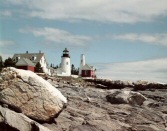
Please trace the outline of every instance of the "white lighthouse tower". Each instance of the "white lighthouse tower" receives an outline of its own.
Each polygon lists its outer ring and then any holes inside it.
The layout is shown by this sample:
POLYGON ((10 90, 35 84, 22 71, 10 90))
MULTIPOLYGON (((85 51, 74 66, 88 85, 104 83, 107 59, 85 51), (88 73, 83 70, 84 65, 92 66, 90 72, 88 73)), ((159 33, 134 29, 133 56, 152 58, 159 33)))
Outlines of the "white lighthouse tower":
POLYGON ((83 54, 81 54, 81 58, 79 71, 79 75, 81 75, 83 66, 85 66, 85 55, 83 54))
POLYGON ((71 70, 70 57, 69 52, 66 47, 65 50, 64 49, 63 54, 61 58, 61 67, 62 75, 69 76, 71 75, 71 70))

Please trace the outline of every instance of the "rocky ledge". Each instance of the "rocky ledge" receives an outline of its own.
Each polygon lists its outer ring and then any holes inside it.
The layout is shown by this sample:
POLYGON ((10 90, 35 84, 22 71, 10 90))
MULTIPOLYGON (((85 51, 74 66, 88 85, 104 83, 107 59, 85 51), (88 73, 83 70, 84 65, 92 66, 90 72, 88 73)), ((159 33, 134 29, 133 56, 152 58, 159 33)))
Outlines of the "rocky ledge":
POLYGON ((47 82, 48 81, 57 87, 68 100, 67 108, 55 119, 55 124, 50 125, 45 123, 44 126, 52 130, 67 131, 129 131, 163 131, 167 130, 167 86, 166 84, 143 81, 132 82, 126 81, 116 81, 97 79, 75 79, 66 77, 62 78, 47 78, 47 82))
POLYGON ((127 81, 115 80, 99 79, 85 79, 85 81, 93 83, 97 88, 108 89, 121 89, 127 87, 132 88, 134 90, 140 90, 155 89, 165 89, 167 88, 167 84, 162 83, 158 82, 152 82, 141 80, 135 81, 137 82, 127 81))
POLYGON ((0 103, 0 129, 5 129, 8 131, 14 130, 27 131, 89 131, 167 131, 167 87, 165 84, 145 82, 146 81, 139 81, 135 83, 122 81, 96 80, 84 80, 80 78, 62 77, 49 77, 39 78, 35 75, 29 72, 27 75, 22 75, 25 73, 20 73, 20 70, 10 68, 3 71, 0 76, 0 103))

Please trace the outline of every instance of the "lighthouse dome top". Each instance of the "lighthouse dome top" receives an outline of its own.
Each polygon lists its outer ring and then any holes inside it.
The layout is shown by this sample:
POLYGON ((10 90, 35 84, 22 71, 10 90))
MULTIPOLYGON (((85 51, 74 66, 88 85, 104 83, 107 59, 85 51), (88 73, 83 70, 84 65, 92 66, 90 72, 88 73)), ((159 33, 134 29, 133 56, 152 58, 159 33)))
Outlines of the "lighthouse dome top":
POLYGON ((66 47, 64 51, 62 52, 64 53, 65 52, 69 52, 66 47))

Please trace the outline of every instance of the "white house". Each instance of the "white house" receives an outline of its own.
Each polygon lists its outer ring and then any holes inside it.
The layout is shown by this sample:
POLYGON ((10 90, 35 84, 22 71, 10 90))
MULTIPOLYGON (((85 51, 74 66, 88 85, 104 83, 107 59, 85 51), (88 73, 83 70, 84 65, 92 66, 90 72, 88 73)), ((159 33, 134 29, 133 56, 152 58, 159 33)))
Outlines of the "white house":
MULTIPOLYGON (((35 66, 38 62, 40 63, 44 73, 49 74, 47 75, 51 75, 50 66, 49 68, 48 63, 47 61, 44 53, 40 53, 42 52, 40 50, 39 53, 28 53, 28 50, 26 53, 18 54, 14 54, 13 58, 12 58, 16 63, 16 65, 21 67, 22 66, 23 70, 24 69, 26 68, 23 68, 24 65, 20 65, 19 66, 20 61, 18 60, 22 60, 22 59, 27 61, 29 61, 25 63, 30 63, 30 60, 35 66)), ((28 68, 27 69, 28 71, 28 68)))

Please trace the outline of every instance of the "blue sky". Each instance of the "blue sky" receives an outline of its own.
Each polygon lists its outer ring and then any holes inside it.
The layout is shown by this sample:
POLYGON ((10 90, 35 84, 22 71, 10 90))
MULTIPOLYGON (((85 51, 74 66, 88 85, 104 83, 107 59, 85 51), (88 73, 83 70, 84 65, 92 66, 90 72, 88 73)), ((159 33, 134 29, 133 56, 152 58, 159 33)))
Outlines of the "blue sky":
POLYGON ((77 67, 79 66, 80 54, 84 53, 86 56, 86 62, 95 66, 98 76, 104 78, 128 80, 139 80, 141 79, 153 81, 158 81, 167 83, 167 0, 123 0, 125 1, 117 0, 7 0, 1 1, 0 8, 0 54, 5 59, 15 53, 23 53, 27 51, 32 52, 37 52, 40 50, 46 54, 49 64, 53 63, 55 65, 60 64, 62 52, 66 46, 69 49, 71 57, 71 62, 77 67))

